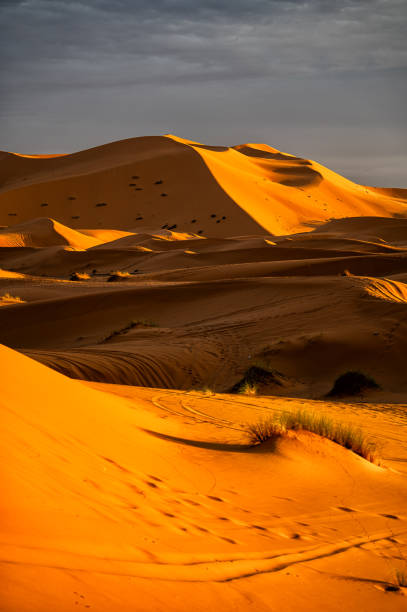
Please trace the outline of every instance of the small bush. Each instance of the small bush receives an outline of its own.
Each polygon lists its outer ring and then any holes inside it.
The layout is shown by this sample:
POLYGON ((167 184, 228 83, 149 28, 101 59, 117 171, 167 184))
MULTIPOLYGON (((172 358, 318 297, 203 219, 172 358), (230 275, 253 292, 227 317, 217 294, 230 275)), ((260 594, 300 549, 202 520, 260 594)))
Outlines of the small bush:
POLYGON ((90 279, 90 275, 86 273, 83 273, 75 272, 71 274, 70 279, 72 281, 81 281, 90 279))
POLYGON ((371 378, 358 371, 350 371, 343 374, 336 379, 333 387, 327 396, 330 397, 352 396, 360 394, 367 390, 376 389, 380 388, 378 384, 371 378))
POLYGON ((13 296, 9 293, 5 293, 4 295, 0 297, 0 303, 3 305, 13 304, 24 303, 24 300, 17 296, 13 296))
POLYGON ((107 282, 117 282, 127 280, 131 277, 130 273, 126 272, 123 272, 118 270, 108 277, 107 282))
POLYGON ((377 458, 375 445, 364 436, 361 430, 349 425, 337 423, 327 416, 300 410, 296 412, 284 412, 254 424, 249 425, 247 429, 251 443, 258 444, 277 437, 282 436, 289 430, 302 430, 307 431, 328 439, 348 449, 371 462, 377 462, 377 458))
POLYGON ((275 385, 282 386, 281 378, 284 376, 279 372, 274 370, 266 369, 266 365, 260 362, 259 364, 255 363, 247 370, 243 378, 239 381, 231 388, 230 393, 244 393, 250 388, 258 390, 260 385, 275 385))
POLYGON ((271 419, 265 419, 253 424, 248 426, 248 430, 250 441, 253 445, 256 445, 267 441, 276 439, 284 434, 284 430, 282 426, 275 420, 271 419))
POLYGON ((203 387, 192 389, 195 391, 204 395, 210 396, 215 395, 215 391, 208 385, 201 386, 203 387))
POLYGON ((245 381, 239 388, 238 393, 246 395, 256 395, 258 391, 258 388, 256 384, 245 381))

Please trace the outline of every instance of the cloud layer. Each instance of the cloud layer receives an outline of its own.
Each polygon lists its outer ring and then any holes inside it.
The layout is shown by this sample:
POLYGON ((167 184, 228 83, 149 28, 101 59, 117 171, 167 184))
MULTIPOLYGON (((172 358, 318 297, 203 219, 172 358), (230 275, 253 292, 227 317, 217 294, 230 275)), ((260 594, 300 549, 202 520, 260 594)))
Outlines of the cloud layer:
MULTIPOLYGON (((283 128, 306 121, 315 129, 327 125, 332 129, 357 123, 368 130, 387 129, 388 155, 402 156, 402 137, 406 119, 402 101, 407 62, 405 0, 118 0, 66 1, 62 0, 2 0, 0 5, 1 37, 1 121, 6 139, 0 148, 31 148, 40 128, 43 135, 36 148, 66 149, 79 148, 119 137, 138 135, 167 122, 169 130, 208 141, 220 130, 228 142, 237 142, 250 126, 256 137, 263 125, 263 140, 269 140, 276 128, 280 138, 283 128), (72 125, 66 126, 67 118, 78 125, 76 137, 72 125), (355 95, 353 112, 348 101, 355 95), (47 121, 50 133, 43 134, 47 121), (111 130, 105 128, 110 116, 111 130)), ((318 145, 307 146, 300 135, 297 149, 310 156, 326 149, 318 135, 318 145)), ((369 136, 365 153, 372 152, 369 136)))

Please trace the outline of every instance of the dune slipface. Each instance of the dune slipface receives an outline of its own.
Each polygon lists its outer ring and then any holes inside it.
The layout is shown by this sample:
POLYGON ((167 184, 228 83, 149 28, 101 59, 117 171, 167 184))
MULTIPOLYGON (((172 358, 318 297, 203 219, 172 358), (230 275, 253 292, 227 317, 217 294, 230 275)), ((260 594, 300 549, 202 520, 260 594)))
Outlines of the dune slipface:
POLYGON ((215 148, 168 135, 131 139, 64 156, 0 154, 0 318, 1 534, 1 609, 8 612, 92 610, 334 610, 405 610, 407 541, 407 384, 405 376, 407 325, 407 190, 359 186, 318 164, 258 143, 215 148), (256 445, 250 431, 274 423, 274 433, 256 445))

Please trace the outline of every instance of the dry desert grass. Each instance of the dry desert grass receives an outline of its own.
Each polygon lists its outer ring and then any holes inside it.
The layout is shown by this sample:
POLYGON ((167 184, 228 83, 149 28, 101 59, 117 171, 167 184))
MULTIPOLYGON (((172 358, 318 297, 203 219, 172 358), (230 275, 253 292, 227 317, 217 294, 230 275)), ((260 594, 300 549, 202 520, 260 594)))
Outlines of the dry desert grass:
POLYGON ((376 452, 376 448, 374 443, 366 438, 361 429, 357 429, 351 425, 337 422, 323 414, 310 413, 299 409, 297 412, 284 412, 262 420, 247 427, 250 440, 253 444, 260 444, 270 440, 272 441, 284 435, 289 431, 307 431, 328 439, 338 444, 373 463, 379 463, 379 458, 376 452))

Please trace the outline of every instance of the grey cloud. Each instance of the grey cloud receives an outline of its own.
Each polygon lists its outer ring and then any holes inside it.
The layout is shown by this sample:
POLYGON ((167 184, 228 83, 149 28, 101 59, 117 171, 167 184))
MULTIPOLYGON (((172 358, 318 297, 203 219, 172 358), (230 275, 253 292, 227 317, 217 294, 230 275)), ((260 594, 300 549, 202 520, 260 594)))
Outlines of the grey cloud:
MULTIPOLYGON (((1 98, 2 148, 20 148, 40 130, 42 150, 67 148, 56 143, 63 141, 76 148, 111 139, 151 132, 155 125, 190 137, 204 140, 222 134, 226 142, 236 142, 247 135, 241 124, 246 123, 249 131, 277 146, 272 134, 292 133, 291 126, 296 125, 299 134, 304 121, 314 129, 315 140, 303 147, 304 134, 297 145, 289 136, 287 143, 293 151, 312 156, 320 151, 329 158, 329 151, 322 146, 322 126, 360 125, 373 132, 383 125, 391 136, 386 141, 389 152, 399 155, 406 121, 404 106, 407 58, 405 0, 70 0, 0 0, 1 98), (52 124, 45 137, 42 125, 52 124), (76 133, 69 125, 80 125, 76 133)), ((345 155, 336 137, 335 155, 345 155)))

